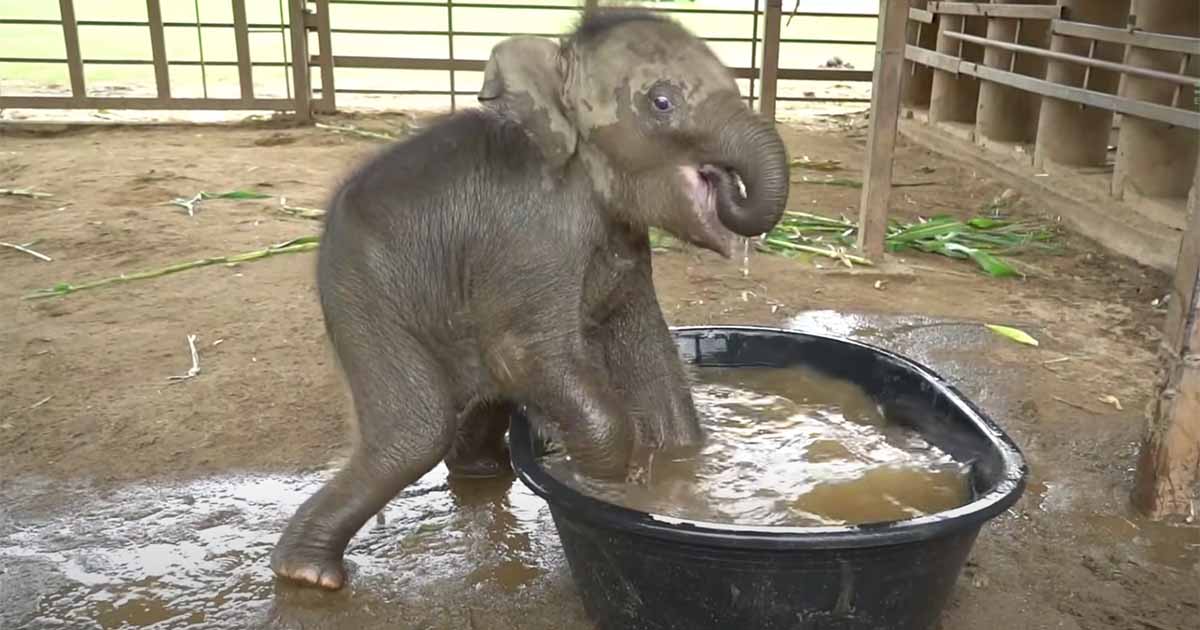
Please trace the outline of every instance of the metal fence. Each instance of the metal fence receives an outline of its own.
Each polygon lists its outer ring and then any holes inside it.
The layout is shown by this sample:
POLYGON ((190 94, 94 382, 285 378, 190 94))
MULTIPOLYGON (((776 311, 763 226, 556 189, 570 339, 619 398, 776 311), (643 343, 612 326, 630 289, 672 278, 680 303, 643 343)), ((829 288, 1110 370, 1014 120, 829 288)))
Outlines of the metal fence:
POLYGON ((198 2, 195 21, 164 21, 160 0, 145 0, 145 20, 99 19, 76 19, 75 0, 58 0, 59 15, 55 18, 28 18, 0 16, 0 43, 0 66, 39 64, 66 65, 69 77, 70 95, 14 95, 0 93, 0 108, 179 109, 294 110, 302 104, 308 81, 305 65, 294 65, 291 60, 251 62, 249 42, 251 32, 277 32, 290 42, 290 49, 304 49, 305 31, 291 26, 304 23, 305 3, 299 0, 289 0, 277 22, 253 23, 247 21, 246 0, 228 0, 232 18, 229 22, 201 20, 198 2), (85 74, 89 66, 153 66, 155 96, 98 96, 89 92, 85 74), (148 28, 151 55, 149 59, 99 57, 85 56, 80 34, 81 27, 113 28, 143 36, 148 28), (65 58, 23 56, 12 38, 5 36, 4 28, 18 26, 60 27, 65 58), (252 75, 254 66, 279 68, 288 73, 288 94, 283 97, 256 97, 252 75), (226 29, 232 32, 236 50, 236 60, 205 59, 202 33, 203 29, 226 29), (200 42, 198 58, 168 59, 166 43, 168 29, 194 29, 200 42), (207 74, 212 68, 237 67, 241 94, 228 98, 208 96, 207 74), (203 97, 185 97, 172 93, 171 70, 179 67, 198 68, 202 77, 203 97))
MULTIPOLYGON (((558 37, 576 16, 582 3, 569 0, 493 0, 489 2, 435 0, 145 0, 144 19, 76 19, 77 9, 89 0, 58 0, 58 16, 23 17, 0 14, 0 108, 196 110, 269 110, 297 112, 301 117, 336 111, 340 97, 403 96, 441 97, 444 106, 455 108, 474 94, 491 44, 515 34, 558 37), (84 79, 93 67, 141 67, 154 69, 153 93, 135 96, 100 93, 84 79), (67 67, 69 94, 15 93, 3 69, 39 65, 67 67), (98 55, 81 42, 80 30, 91 28, 149 39, 149 55, 143 57, 98 55), (4 31, 24 27, 60 28, 63 56, 28 56, 4 31), (227 95, 213 95, 211 73, 237 71, 237 90, 227 95), (176 76, 183 69, 199 69, 201 94, 184 95, 176 76), (268 72, 280 72, 284 78, 284 92, 256 89, 256 80, 268 72), (182 54, 171 51, 192 30, 197 44, 182 54), (273 37, 277 50, 272 59, 263 59, 264 36, 273 37), (364 23, 354 15, 363 10, 388 17, 364 23), (390 50, 401 37, 420 42, 400 51, 390 50), (399 71, 396 82, 381 78, 389 71, 399 71), (260 19, 277 8, 277 18, 260 19), (477 28, 483 17, 488 28, 477 28), (560 28, 537 28, 549 24, 560 28)), ((723 55, 751 104, 771 116, 780 102, 809 101, 865 102, 871 76, 870 68, 795 66, 781 64, 781 50, 858 48, 869 62, 874 43, 876 12, 818 11, 784 10, 781 0, 712 0, 698 4, 646 3, 648 10, 668 13, 682 21, 706 19, 723 32, 714 35, 696 31, 712 45, 738 48, 737 54, 723 55), (789 36, 787 26, 797 17, 802 23, 855 24, 850 36, 828 37, 805 33, 789 36), (803 82, 829 82, 859 85, 859 93, 824 94, 779 86, 803 82)), ((112 5, 139 5, 142 0, 123 0, 112 5)))

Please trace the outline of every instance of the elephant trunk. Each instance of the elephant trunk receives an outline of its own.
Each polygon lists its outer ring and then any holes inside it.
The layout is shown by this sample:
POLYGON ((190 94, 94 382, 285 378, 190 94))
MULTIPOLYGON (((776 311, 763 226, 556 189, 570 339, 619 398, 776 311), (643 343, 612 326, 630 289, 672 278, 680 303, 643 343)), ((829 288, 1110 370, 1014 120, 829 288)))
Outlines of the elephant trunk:
POLYGON ((727 105, 726 110, 736 112, 721 117, 714 164, 724 168, 724 173, 707 173, 716 182, 717 196, 717 214, 722 224, 731 231, 745 237, 752 237, 770 231, 782 217, 789 195, 789 166, 786 148, 780 136, 771 124, 748 110, 740 101, 727 105), (739 176, 745 192, 737 185, 739 176))

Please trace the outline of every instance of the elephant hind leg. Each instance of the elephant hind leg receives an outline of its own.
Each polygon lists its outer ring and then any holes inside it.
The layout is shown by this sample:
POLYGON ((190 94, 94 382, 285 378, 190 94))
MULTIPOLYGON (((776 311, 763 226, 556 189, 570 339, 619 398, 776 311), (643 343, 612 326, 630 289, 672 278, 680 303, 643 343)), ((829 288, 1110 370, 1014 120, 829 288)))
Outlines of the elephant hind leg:
POLYGON ((360 345, 337 339, 339 356, 347 377, 358 421, 358 443, 348 463, 296 511, 273 551, 270 565, 281 578, 334 591, 344 586, 347 576, 343 562, 344 550, 355 533, 403 489, 434 468, 449 451, 454 440, 455 415, 444 373, 420 343, 402 336, 360 345))
POLYGON ((511 416, 515 410, 515 405, 508 401, 498 400, 481 402, 464 413, 460 421, 454 444, 445 461, 451 477, 460 478, 491 478, 503 476, 512 473, 508 448, 505 439, 511 416))

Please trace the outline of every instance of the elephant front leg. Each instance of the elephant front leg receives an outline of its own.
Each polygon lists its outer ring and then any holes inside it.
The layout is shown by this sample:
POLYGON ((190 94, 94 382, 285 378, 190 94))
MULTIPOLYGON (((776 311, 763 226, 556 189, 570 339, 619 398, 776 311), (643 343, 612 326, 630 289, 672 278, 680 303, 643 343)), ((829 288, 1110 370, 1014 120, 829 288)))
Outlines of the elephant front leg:
POLYGON ((599 356, 589 350, 580 335, 573 333, 566 339, 560 338, 551 343, 532 341, 520 345, 527 349, 515 354, 523 355, 524 360, 502 360, 501 373, 512 379, 503 385, 518 399, 537 409, 536 417, 553 424, 554 432, 579 471, 589 477, 606 480, 622 480, 627 473, 632 443, 628 410, 617 395, 608 379, 599 356))
POLYGON ((630 407, 633 418, 637 447, 659 451, 686 452, 697 448, 703 443, 703 435, 691 393, 691 384, 687 378, 674 340, 664 319, 647 269, 644 274, 638 274, 629 297, 600 328, 598 336, 605 355, 611 381, 630 407))

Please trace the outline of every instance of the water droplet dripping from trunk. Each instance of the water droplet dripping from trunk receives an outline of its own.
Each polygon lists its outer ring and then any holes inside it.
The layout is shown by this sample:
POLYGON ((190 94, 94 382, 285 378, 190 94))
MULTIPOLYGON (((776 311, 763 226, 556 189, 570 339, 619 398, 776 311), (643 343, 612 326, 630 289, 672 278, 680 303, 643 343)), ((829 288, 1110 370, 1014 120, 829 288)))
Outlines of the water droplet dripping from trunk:
POLYGON ((743 246, 742 271, 743 277, 749 277, 749 265, 751 246, 751 238, 745 237, 741 239, 743 246))

